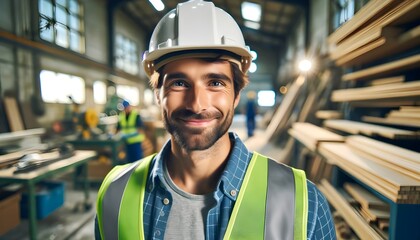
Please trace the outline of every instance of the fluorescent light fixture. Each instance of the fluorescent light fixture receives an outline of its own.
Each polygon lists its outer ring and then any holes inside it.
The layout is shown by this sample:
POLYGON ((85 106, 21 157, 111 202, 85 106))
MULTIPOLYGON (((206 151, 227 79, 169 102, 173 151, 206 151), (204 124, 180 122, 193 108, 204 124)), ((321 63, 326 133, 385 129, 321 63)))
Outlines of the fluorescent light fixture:
POLYGON ((165 7, 164 3, 160 0, 149 0, 149 1, 157 11, 162 11, 165 7))
POLYGON ((260 106, 264 106, 269 107, 274 106, 275 102, 275 92, 271 90, 263 90, 258 92, 258 105, 260 106))
POLYGON ((241 8, 242 16, 244 19, 256 22, 259 22, 261 19, 261 5, 260 5, 256 3, 247 2, 243 2, 241 5, 241 8))
POLYGON ((260 23, 256 22, 249 21, 245 21, 244 24, 246 27, 251 28, 257 30, 260 28, 260 23))

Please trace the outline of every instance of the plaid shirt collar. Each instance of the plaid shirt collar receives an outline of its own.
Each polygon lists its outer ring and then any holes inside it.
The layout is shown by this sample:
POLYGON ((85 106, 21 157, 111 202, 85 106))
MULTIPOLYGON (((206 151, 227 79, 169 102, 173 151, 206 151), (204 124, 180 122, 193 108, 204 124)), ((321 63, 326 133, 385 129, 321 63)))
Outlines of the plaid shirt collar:
MULTIPOLYGON (((230 132, 229 136, 233 144, 233 148, 229 156, 228 161, 217 187, 224 195, 234 201, 236 201, 237 194, 231 194, 234 193, 238 193, 242 183, 248 163, 250 162, 252 155, 240 139, 236 133, 230 132)), ((163 186, 163 184, 159 184, 164 181, 163 170, 163 164, 166 154, 170 153, 171 145, 170 139, 164 146, 161 151, 157 154, 153 161, 148 181, 148 185, 147 187, 151 192, 157 184, 163 186)))

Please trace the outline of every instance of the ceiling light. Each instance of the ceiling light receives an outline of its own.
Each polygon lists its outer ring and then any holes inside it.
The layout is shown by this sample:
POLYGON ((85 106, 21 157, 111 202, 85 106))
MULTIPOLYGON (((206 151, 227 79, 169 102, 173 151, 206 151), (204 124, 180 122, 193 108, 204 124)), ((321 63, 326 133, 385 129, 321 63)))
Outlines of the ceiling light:
POLYGON ((246 27, 251 28, 257 30, 260 28, 260 23, 249 21, 245 21, 244 24, 246 27))
POLYGON ((250 66, 249 71, 250 73, 254 73, 257 69, 257 64, 253 62, 252 62, 250 66))
POLYGON ((250 52, 252 57, 252 60, 255 61, 257 59, 258 55, 256 51, 251 50, 250 52))
POLYGON ((160 0, 149 0, 149 1, 157 11, 162 11, 165 7, 164 3, 160 0))
POLYGON ((310 60, 306 59, 305 59, 299 62, 299 70, 303 72, 307 72, 311 69, 312 65, 312 62, 310 60))
POLYGON ((256 22, 259 22, 261 19, 261 5, 254 3, 248 2, 244 2, 241 4, 241 8, 242 16, 244 19, 256 22))

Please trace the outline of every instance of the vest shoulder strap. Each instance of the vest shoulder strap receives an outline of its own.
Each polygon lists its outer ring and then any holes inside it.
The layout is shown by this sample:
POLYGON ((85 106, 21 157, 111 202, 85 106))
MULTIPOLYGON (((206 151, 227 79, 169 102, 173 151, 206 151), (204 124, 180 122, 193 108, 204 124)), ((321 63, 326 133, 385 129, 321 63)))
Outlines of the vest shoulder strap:
POLYGON ((130 233, 130 239, 140 239, 144 239, 143 230, 143 223, 142 219, 143 215, 140 211, 143 212, 143 201, 148 172, 151 162, 155 155, 152 155, 134 163, 114 167, 111 171, 105 178, 98 193, 97 204, 98 225, 102 239, 128 239, 120 235, 126 233, 130 233), (139 234, 134 238, 133 229, 140 229, 139 234), (126 227, 134 227, 127 231, 126 227), (141 190, 139 195, 139 186, 141 190), (140 204, 132 204, 138 202, 140 204), (138 228, 139 225, 141 229, 138 228))
POLYGON ((307 225, 307 199, 306 178, 303 171, 294 169, 283 164, 278 163, 264 156, 254 152, 253 156, 248 167, 225 234, 224 239, 287 239, 302 240, 306 239, 307 225))

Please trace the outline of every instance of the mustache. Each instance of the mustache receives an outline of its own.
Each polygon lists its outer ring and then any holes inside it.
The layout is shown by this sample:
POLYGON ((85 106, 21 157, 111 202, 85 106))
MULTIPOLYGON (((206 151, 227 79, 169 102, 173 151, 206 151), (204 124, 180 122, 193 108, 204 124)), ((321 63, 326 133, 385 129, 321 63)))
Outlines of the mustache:
POLYGON ((174 112, 172 115, 175 118, 179 118, 185 120, 203 120, 210 119, 221 118, 222 116, 222 114, 220 112, 216 111, 204 111, 199 113, 195 113, 187 109, 182 109, 174 112))

